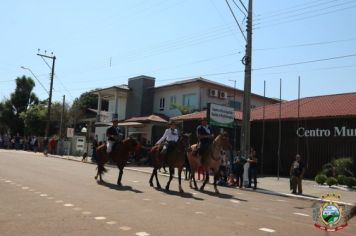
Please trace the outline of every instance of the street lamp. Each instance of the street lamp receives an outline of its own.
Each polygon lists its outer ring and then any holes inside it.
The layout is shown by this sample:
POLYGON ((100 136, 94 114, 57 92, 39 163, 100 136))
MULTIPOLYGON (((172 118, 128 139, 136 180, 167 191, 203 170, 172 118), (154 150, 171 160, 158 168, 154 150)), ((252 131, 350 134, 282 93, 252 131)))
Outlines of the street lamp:
POLYGON ((32 71, 31 69, 23 66, 21 66, 22 69, 27 70, 31 73, 38 82, 46 92, 49 96, 49 93, 47 89, 45 87, 40 81, 37 77, 32 71))

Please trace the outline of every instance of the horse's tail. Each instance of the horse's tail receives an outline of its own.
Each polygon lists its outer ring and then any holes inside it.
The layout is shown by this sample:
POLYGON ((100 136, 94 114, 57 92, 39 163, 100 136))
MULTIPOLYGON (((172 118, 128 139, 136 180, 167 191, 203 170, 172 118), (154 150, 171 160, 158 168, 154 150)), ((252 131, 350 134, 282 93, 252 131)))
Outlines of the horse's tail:
POLYGON ((97 169, 99 173, 99 174, 103 174, 107 172, 108 171, 103 165, 99 165, 98 164, 97 169))

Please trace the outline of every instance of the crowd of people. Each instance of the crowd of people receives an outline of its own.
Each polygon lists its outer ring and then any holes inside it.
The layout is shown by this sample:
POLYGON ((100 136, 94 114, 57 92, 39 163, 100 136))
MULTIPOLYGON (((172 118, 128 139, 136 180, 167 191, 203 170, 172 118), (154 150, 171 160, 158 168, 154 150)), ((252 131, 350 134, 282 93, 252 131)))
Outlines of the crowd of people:
POLYGON ((49 139, 41 137, 38 137, 34 135, 25 136, 21 136, 18 132, 16 135, 12 135, 7 133, 3 133, 5 134, 0 134, 0 148, 4 149, 8 149, 21 150, 37 152, 39 151, 43 151, 46 153, 47 151, 52 154, 55 154, 57 147, 58 139, 55 135, 49 139))

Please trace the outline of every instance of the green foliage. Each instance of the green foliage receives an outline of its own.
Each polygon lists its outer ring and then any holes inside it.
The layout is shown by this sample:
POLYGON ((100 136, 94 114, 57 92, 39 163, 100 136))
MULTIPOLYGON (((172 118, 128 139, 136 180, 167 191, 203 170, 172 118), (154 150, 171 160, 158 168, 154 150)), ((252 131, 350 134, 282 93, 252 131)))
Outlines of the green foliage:
POLYGON ((337 183, 337 179, 333 177, 328 177, 326 180, 326 182, 329 187, 333 185, 336 185, 337 183))
POLYGON ((328 164, 324 164, 322 168, 322 173, 328 177, 335 176, 335 168, 332 163, 326 163, 328 164))
POLYGON ((336 177, 339 175, 352 176, 353 161, 352 158, 340 158, 336 159, 331 162, 324 164, 322 168, 322 173, 329 177, 336 177))
POLYGON ((316 176, 315 179, 316 182, 321 185, 324 184, 327 178, 327 176, 323 174, 320 174, 316 176))
POLYGON ((187 114, 189 114, 190 111, 188 106, 173 104, 171 104, 171 107, 177 109, 181 112, 182 115, 187 114))
POLYGON ((24 122, 25 126, 26 134, 31 135, 35 135, 40 136, 44 135, 45 130, 47 113, 47 109, 44 105, 40 104, 32 106, 29 110, 25 111, 27 112, 23 112, 19 115, 24 122))
POLYGON ((346 177, 344 181, 345 182, 345 186, 346 185, 350 188, 354 187, 355 185, 356 187, 356 178, 354 177, 346 177))
POLYGON ((338 175, 337 180, 338 180, 338 184, 343 185, 345 185, 345 179, 348 178, 344 175, 338 175))
POLYGON ((340 158, 333 161, 333 165, 335 166, 336 172, 337 174, 342 175, 348 176, 352 176, 352 172, 353 162, 352 158, 351 158, 343 157, 345 158, 340 158))
POLYGON ((16 87, 14 92, 10 94, 10 99, 4 101, 1 106, 1 110, 0 125, 1 129, 5 130, 10 129, 11 134, 21 133, 19 134, 22 135, 24 131, 24 121, 20 118, 20 114, 27 111, 30 107, 38 103, 39 101, 37 97, 32 91, 35 86, 34 81, 29 77, 24 76, 16 78, 16 87))

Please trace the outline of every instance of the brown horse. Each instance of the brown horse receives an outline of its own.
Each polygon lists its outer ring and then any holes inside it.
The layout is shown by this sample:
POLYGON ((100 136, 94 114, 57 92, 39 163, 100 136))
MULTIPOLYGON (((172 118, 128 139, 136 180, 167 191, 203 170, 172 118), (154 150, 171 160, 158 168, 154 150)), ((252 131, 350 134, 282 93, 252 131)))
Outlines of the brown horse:
POLYGON ((95 179, 99 178, 102 183, 102 176, 107 170, 104 166, 106 162, 108 162, 109 158, 116 164, 120 171, 117 183, 120 186, 122 186, 121 181, 123 173, 123 169, 127 162, 128 161, 129 153, 134 151, 137 144, 136 140, 131 138, 128 138, 117 144, 116 145, 110 154, 108 155, 106 151, 106 145, 104 144, 98 147, 96 151, 98 159, 97 162, 97 174, 95 177, 95 179))
MULTIPOLYGON (((169 168, 170 177, 168 183, 167 181, 166 190, 169 190, 170 183, 173 178, 174 168, 178 169, 179 190, 182 194, 184 192, 181 186, 181 174, 185 163, 185 159, 186 151, 189 146, 189 136, 186 134, 181 134, 176 144, 170 152, 166 155, 165 160, 166 158, 166 164, 169 168)), ((161 188, 158 178, 157 174, 157 170, 163 166, 163 160, 160 153, 160 145, 156 145, 152 147, 150 152, 151 162, 154 168, 151 175, 149 182, 151 187, 153 187, 153 177, 155 176, 156 180, 157 188, 161 188)))
POLYGON ((202 192, 206 184, 209 180, 209 169, 213 170, 214 176, 214 188, 216 193, 219 193, 216 183, 219 176, 219 170, 221 162, 221 158, 220 154, 221 150, 230 148, 230 145, 228 135, 225 133, 218 135, 213 141, 212 143, 202 156, 197 153, 197 155, 193 157, 192 151, 197 149, 197 144, 192 145, 190 149, 187 154, 191 170, 190 181, 190 186, 192 189, 192 181, 193 179, 195 189, 198 189, 195 178, 195 173, 200 165, 202 166, 206 174, 206 177, 200 189, 202 192))

